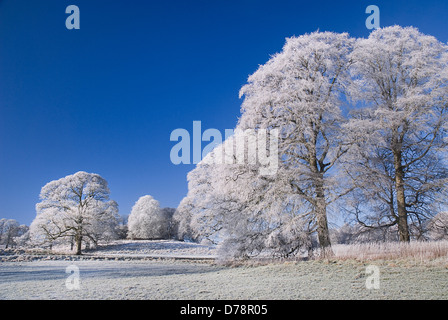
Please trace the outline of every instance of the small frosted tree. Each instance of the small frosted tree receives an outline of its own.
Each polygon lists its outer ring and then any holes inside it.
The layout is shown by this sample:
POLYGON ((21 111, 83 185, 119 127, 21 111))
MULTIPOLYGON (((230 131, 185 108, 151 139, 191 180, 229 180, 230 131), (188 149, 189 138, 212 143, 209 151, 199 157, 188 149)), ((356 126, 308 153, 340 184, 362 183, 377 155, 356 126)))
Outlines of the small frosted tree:
POLYGON ((109 199, 109 188, 106 180, 97 174, 82 171, 57 180, 51 181, 42 188, 40 195, 41 202, 36 205, 37 215, 30 227, 30 235, 33 242, 39 244, 51 244, 58 241, 69 242, 74 241, 77 256, 81 254, 83 242, 90 241, 96 245, 104 237, 109 238, 114 236, 118 218, 118 206, 116 202, 109 199))
POLYGON ((163 237, 165 231, 164 224, 164 217, 160 207, 159 202, 149 195, 147 195, 139 198, 133 207, 128 219, 128 237, 132 239, 158 239, 163 237))

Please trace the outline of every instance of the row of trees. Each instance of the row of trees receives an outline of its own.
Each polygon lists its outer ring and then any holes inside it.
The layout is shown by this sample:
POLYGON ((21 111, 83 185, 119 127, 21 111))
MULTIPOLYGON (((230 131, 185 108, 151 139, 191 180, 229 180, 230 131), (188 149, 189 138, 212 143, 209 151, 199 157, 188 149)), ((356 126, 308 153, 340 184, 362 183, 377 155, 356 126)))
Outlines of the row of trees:
MULTIPOLYGON (((101 178, 97 175, 79 172, 74 175, 50 183, 42 189, 48 196, 48 185, 57 185, 58 198, 52 197, 53 202, 49 203, 49 198, 44 199, 37 207, 53 208, 49 210, 39 211, 30 228, 11 219, 0 219, 0 244, 6 247, 33 245, 46 246, 56 244, 71 244, 73 249, 76 240, 80 239, 89 247, 90 243, 96 244, 101 240, 122 239, 126 238, 137 239, 161 239, 196 240, 207 239, 213 233, 198 235, 197 228, 193 225, 184 225, 178 230, 178 219, 182 217, 181 211, 177 211, 172 208, 160 208, 158 201, 148 195, 140 198, 133 207, 127 225, 125 220, 110 214, 107 204, 108 198, 103 196, 101 201, 106 201, 99 207, 97 202, 88 199, 99 193, 95 188, 106 185, 102 183, 93 186, 90 181, 101 178), (60 202, 65 197, 70 197, 74 191, 79 208, 70 207, 66 201, 60 202), (58 214, 54 215, 56 208, 60 210, 58 214), (60 191, 66 190, 63 197, 60 191)), ((338 243, 347 243, 373 241, 392 241, 397 239, 393 228, 383 229, 369 229, 360 224, 350 225, 346 224, 339 228, 330 229, 330 237, 338 243)), ((427 230, 430 234, 432 239, 445 239, 448 235, 448 213, 442 212, 430 221, 427 230)), ((80 253, 80 244, 76 242, 77 249, 80 253)), ((276 242, 275 246, 281 247, 281 243, 276 242)), ((302 241, 312 241, 303 237, 302 241)), ((181 223, 186 221, 181 218, 181 223)), ((99 195, 96 200, 100 199, 99 195)))
MULTIPOLYGON (((41 244, 71 242, 80 255, 83 243, 93 243, 114 238, 119 233, 138 239, 173 237, 206 240, 220 244, 221 252, 232 258, 245 258, 264 253, 280 256, 288 256, 311 250, 318 244, 322 255, 331 255, 331 241, 361 241, 377 239, 407 241, 427 238, 429 230, 437 230, 443 237, 447 230, 446 207, 448 174, 446 161, 448 96, 448 46, 414 28, 394 26, 373 31, 367 39, 355 39, 345 33, 317 32, 287 39, 284 49, 253 73, 239 93, 244 99, 235 133, 212 151, 188 175, 188 193, 177 209, 161 209, 158 202, 150 196, 141 197, 133 207, 125 232, 124 225, 120 227, 117 202, 109 199, 108 183, 99 175, 81 172, 49 183, 42 188, 40 202, 36 205, 37 215, 30 228, 30 239, 41 244), (262 171, 264 163, 251 160, 250 135, 264 129, 267 138, 274 129, 279 138, 276 147, 278 169, 273 171, 262 171), (331 214, 340 219, 345 218, 351 223, 331 234, 328 219, 331 214), (234 150, 245 144, 245 162, 235 161, 234 150), (226 161, 213 161, 227 157, 226 161)), ((272 157, 271 144, 265 143, 255 147, 272 157)))
POLYGON ((243 134, 235 135, 216 148, 188 174, 189 188, 176 213, 180 232, 193 235, 198 239, 205 238, 221 243, 224 252, 232 257, 248 257, 265 252, 276 255, 288 256, 310 248, 317 241, 323 255, 331 254, 331 241, 328 223, 328 215, 351 217, 362 230, 389 230, 401 241, 424 238, 427 224, 446 204, 448 171, 446 165, 448 93, 448 45, 411 27, 393 26, 373 31, 367 39, 355 39, 345 33, 317 32, 287 39, 283 51, 275 55, 250 76, 240 95, 244 100, 236 130, 279 130, 278 158, 279 168, 274 175, 259 175, 260 164, 242 164, 218 165, 206 158, 220 157, 240 139, 248 139, 243 134))

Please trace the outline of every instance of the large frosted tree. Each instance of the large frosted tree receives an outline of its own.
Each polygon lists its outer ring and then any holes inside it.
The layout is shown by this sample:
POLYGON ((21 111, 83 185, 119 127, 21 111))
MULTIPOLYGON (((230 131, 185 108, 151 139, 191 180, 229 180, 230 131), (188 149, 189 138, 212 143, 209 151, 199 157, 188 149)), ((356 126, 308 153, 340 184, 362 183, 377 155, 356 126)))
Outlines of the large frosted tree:
POLYGON ((83 241, 87 240, 96 244, 101 239, 114 237, 116 227, 118 219, 118 204, 109 198, 110 191, 106 180, 97 174, 82 171, 50 182, 41 189, 40 197, 41 201, 36 206, 37 215, 30 227, 31 238, 36 243, 51 243, 58 240, 74 241, 77 255, 81 254, 83 241))
POLYGON ((367 39, 359 39, 351 56, 353 82, 350 86, 351 99, 364 107, 356 110, 347 126, 347 137, 357 142, 351 150, 351 159, 348 163, 347 174, 353 178, 354 185, 358 188, 357 197, 353 207, 358 221, 368 228, 398 226, 399 241, 410 241, 410 225, 414 228, 417 239, 426 221, 439 209, 435 206, 444 202, 448 175, 445 158, 447 138, 446 134, 448 115, 448 53, 447 46, 431 36, 425 35, 411 27, 394 26, 373 31, 367 39))
MULTIPOLYGON (((353 42, 349 35, 327 32, 314 33, 288 39, 282 51, 274 56, 249 77, 248 82, 241 90, 240 95, 244 98, 241 117, 236 128, 241 132, 266 130, 269 134, 275 128, 278 132, 278 170, 269 175, 260 174, 259 166, 248 163, 237 165, 201 163, 189 175, 189 194, 182 204, 182 208, 190 217, 192 229, 200 234, 220 231, 228 244, 237 247, 236 252, 247 255, 267 249, 283 255, 296 254, 300 248, 309 244, 309 234, 317 233, 322 255, 331 254, 331 246, 327 216, 329 205, 348 191, 336 177, 338 161, 348 149, 342 137, 341 124, 345 121, 341 111, 342 104, 341 93, 347 80, 349 63, 348 58, 353 42)), ((213 152, 218 154, 223 146, 219 146, 213 152)), ((230 144, 230 138, 223 144, 230 144)))
POLYGON ((240 95, 245 97, 242 107, 242 115, 238 125, 241 129, 254 128, 278 128, 280 132, 279 150, 280 160, 279 174, 282 183, 290 188, 289 192, 301 198, 303 207, 308 208, 304 213, 311 215, 316 224, 318 240, 324 254, 331 253, 327 214, 329 204, 347 192, 335 178, 337 162, 347 150, 340 127, 345 120, 342 114, 342 91, 347 80, 350 63, 348 56, 351 50, 353 41, 346 33, 340 34, 328 32, 315 32, 313 33, 288 39, 281 53, 275 55, 248 78, 250 82, 241 89, 240 95))

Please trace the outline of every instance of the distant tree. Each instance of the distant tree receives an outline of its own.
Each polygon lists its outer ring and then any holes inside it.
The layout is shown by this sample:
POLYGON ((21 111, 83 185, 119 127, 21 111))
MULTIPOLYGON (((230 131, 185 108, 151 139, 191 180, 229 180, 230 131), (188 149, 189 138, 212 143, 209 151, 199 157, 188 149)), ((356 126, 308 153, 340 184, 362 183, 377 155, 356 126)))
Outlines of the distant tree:
POLYGON ((428 227, 430 239, 437 240, 448 239, 448 212, 444 211, 439 213, 428 223, 428 227))
POLYGON ((176 239, 183 241, 189 240, 193 240, 192 232, 190 226, 191 216, 191 200, 187 195, 182 199, 177 208, 173 216, 173 220, 174 220, 177 226, 177 234, 176 239))
POLYGON ((20 225, 16 220, 12 219, 6 219, 2 218, 4 219, 0 219, 0 244, 5 245, 5 248, 16 245, 19 240, 18 238, 22 236, 28 231, 28 227, 24 225, 20 225))
POLYGON ((126 216, 121 216, 118 218, 117 235, 118 239, 126 239, 128 234, 128 216, 130 215, 124 215, 126 216))
POLYGON ((174 215, 176 211, 176 208, 165 207, 167 208, 162 208, 160 213, 162 217, 162 227, 165 231, 163 233, 163 238, 168 239, 177 239, 178 227, 176 222, 173 218, 174 215))
POLYGON ((3 218, 1 219, 0 220, 0 245, 3 241, 4 235, 6 230, 5 226, 8 220, 8 219, 3 218))
POLYGON ((160 207, 159 202, 149 195, 147 195, 139 198, 132 208, 131 213, 128 219, 128 237, 132 239, 161 239, 166 232, 164 225, 163 216, 160 207))
POLYGON ((109 199, 109 190, 107 181, 97 174, 82 172, 82 171, 57 180, 51 181, 42 188, 40 195, 41 202, 36 205, 37 215, 30 227, 31 238, 34 242, 51 244, 57 240, 73 241, 76 246, 76 254, 81 255, 83 241, 91 241, 96 245, 99 240, 115 237, 118 215, 118 206, 116 202, 109 199))
POLYGON ((343 244, 369 243, 372 242, 391 242, 398 241, 397 230, 396 226, 390 227, 380 227, 370 228, 358 223, 354 223, 352 224, 345 224, 339 228, 335 228, 331 230, 332 239, 334 243, 343 244))

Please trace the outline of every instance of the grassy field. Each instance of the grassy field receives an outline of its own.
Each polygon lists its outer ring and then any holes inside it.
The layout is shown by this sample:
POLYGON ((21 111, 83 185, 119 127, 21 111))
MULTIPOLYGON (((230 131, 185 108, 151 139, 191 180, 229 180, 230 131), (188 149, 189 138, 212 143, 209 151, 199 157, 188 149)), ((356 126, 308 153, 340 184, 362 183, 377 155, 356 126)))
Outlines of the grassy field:
POLYGON ((393 243, 372 243, 352 245, 333 245, 334 256, 330 259, 321 259, 305 261, 252 261, 244 263, 233 263, 215 262, 216 248, 197 244, 174 241, 142 241, 120 240, 79 257, 62 251, 57 252, 26 250, 0 251, 0 299, 203 299, 279 299, 283 300, 314 299, 444 299, 448 299, 448 242, 419 242, 407 244, 393 243), (72 278, 73 273, 67 273, 69 266, 79 271, 79 288, 71 290, 65 283, 72 278))
POLYGON ((0 263, 0 299, 255 299, 357 299, 448 299, 448 266, 446 259, 423 264, 412 261, 375 261, 374 265, 379 269, 379 289, 366 289, 366 281, 370 275, 366 273, 367 266, 372 264, 352 260, 330 261, 313 261, 291 262, 252 266, 227 267, 222 265, 169 260, 161 261, 52 261, 10 262, 0 263), (69 290, 66 286, 66 281, 70 274, 64 273, 69 265, 76 265, 79 269, 80 286, 78 290, 69 290))

